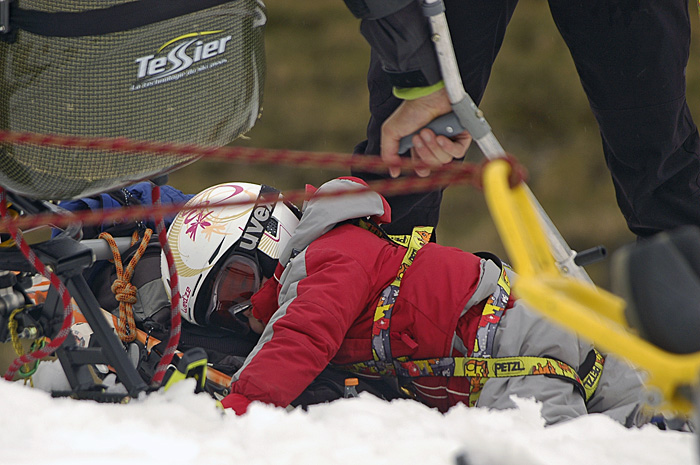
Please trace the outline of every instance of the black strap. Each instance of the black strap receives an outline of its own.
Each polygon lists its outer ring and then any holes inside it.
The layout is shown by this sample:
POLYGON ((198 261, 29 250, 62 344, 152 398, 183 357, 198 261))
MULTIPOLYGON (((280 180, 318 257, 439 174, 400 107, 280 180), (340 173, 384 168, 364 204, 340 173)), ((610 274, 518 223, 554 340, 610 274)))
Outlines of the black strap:
POLYGON ((274 210, 279 199, 280 191, 273 187, 262 185, 255 204, 251 211, 241 237, 234 250, 235 253, 247 256, 258 264, 258 258, 257 251, 259 243, 270 224, 276 221, 273 217, 274 210))
POLYGON ((583 379, 590 373, 593 368, 596 361, 596 354, 595 350, 591 350, 584 361, 580 366, 578 372, 579 376, 583 379))
POLYGON ((10 6, 10 30, 19 29, 43 36, 62 37, 75 37, 101 35, 133 29, 227 3, 233 0, 140 0, 120 4, 105 8, 78 12, 58 12, 54 13, 21 9, 14 1, 10 6))

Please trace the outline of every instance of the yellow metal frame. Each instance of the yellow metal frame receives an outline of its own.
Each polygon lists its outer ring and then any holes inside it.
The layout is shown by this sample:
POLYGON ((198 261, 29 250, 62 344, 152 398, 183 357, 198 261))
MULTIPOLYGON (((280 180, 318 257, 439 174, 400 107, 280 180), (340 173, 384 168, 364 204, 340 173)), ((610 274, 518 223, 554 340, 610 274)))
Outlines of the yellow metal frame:
POLYGON ((565 276, 557 267, 536 212, 523 184, 512 188, 508 184, 510 165, 504 160, 494 160, 486 165, 483 179, 486 202, 514 269, 519 276, 513 287, 515 294, 551 320, 581 335, 592 342, 601 350, 612 353, 627 360, 648 373, 647 384, 652 395, 658 393, 659 410, 689 414, 693 407, 688 395, 683 395, 682 389, 686 387, 697 387, 700 370, 700 353, 682 355, 666 352, 639 337, 628 325, 624 316, 625 303, 623 299, 595 286, 565 276))

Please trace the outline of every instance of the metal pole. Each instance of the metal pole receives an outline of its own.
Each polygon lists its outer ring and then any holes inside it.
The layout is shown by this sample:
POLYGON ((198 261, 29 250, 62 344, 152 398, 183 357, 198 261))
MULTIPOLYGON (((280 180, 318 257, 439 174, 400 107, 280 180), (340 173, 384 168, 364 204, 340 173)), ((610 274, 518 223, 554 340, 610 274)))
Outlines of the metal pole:
MULTIPOLYGON (((442 0, 422 0, 423 12, 429 20, 433 35, 432 39, 435 47, 444 83, 450 102, 459 122, 471 135, 486 158, 490 160, 505 157, 506 153, 492 131, 482 112, 464 89, 452 43, 448 25, 444 11, 444 4, 442 0)), ((571 249, 527 186, 524 186, 529 197, 539 216, 553 255, 558 267, 564 273, 589 283, 593 283, 586 271, 575 263, 576 252, 571 249)))

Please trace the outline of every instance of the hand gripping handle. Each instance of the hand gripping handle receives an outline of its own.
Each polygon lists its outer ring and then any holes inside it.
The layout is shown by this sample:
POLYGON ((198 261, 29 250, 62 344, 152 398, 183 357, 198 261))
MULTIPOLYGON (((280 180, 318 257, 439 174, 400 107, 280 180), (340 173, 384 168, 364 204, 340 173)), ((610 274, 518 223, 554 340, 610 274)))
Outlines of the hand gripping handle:
MULTIPOLYGON (((447 137, 452 137, 465 131, 465 128, 461 124, 458 117, 454 112, 450 112, 435 119, 426 126, 424 127, 432 130, 437 135, 443 135, 447 137)), ((413 146, 412 141, 412 137, 421 131, 417 131, 401 138, 398 153, 401 154, 405 153, 413 146)))

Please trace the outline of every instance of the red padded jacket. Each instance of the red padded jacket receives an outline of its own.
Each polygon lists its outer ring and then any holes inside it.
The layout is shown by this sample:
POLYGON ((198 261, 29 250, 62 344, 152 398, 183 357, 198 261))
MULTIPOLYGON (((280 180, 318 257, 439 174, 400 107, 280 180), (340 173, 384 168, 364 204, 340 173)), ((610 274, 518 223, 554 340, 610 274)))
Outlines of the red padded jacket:
MULTIPOLYGON (((307 238, 291 242, 297 246, 290 254, 291 258, 278 280, 270 279, 254 297, 254 315, 268 324, 259 343, 234 378, 231 390, 249 399, 285 406, 295 399, 329 363, 344 364, 372 359, 371 345, 372 321, 380 294, 395 278, 406 249, 352 224, 334 225, 346 219, 335 203, 363 201, 352 195, 352 199, 322 198, 309 202, 296 233, 307 238)), ((469 355, 472 349, 477 326, 484 300, 495 289, 496 281, 486 282, 485 265, 488 261, 458 249, 430 243, 419 250, 403 278, 391 321, 390 339, 393 357, 406 356, 418 359, 434 357, 469 355), (455 334, 469 350, 467 354, 458 352, 455 347, 455 334)), ((414 384, 420 401, 444 411, 458 402, 468 400, 469 383, 467 378, 430 377, 417 380, 414 384)), ((369 191, 366 195, 379 197, 379 201, 366 209, 365 216, 386 214, 386 206, 379 194, 369 191)), ((352 179, 339 179, 327 183, 319 191, 329 190, 328 186, 349 188, 361 183, 352 179)))

